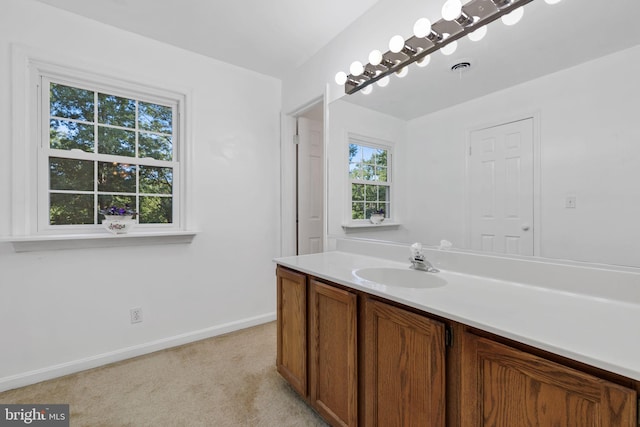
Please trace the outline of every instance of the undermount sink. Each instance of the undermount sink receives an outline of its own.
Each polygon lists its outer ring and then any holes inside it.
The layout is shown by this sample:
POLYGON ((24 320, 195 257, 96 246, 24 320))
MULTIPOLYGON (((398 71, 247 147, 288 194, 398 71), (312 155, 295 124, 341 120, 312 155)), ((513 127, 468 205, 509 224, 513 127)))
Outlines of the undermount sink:
POLYGON ((433 288, 445 286, 447 281, 435 273, 431 273, 423 271, 414 270, 407 267, 406 269, 396 268, 363 268, 355 271, 354 274, 358 277, 365 280, 393 287, 416 288, 433 288))

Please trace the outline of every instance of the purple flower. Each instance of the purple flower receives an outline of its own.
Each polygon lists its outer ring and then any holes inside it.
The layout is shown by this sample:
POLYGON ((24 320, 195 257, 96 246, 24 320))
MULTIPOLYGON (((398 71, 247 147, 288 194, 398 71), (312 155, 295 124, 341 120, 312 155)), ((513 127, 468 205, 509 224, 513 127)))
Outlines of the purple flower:
POLYGON ((135 210, 131 209, 129 204, 125 204, 124 207, 113 206, 106 208, 100 210, 99 213, 105 215, 112 215, 121 216, 130 215, 135 216, 136 214, 135 210))

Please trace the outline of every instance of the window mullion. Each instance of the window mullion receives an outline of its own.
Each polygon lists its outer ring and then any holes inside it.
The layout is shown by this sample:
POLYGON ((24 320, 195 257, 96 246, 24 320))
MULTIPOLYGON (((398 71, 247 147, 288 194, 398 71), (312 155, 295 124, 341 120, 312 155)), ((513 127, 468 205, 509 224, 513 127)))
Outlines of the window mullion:
POLYGON ((93 161, 94 181, 93 180, 94 188, 94 223, 98 224, 98 213, 99 209, 98 196, 99 185, 98 178, 98 166, 99 148, 98 146, 100 142, 98 137, 99 133, 98 124, 98 116, 99 100, 97 91, 94 91, 94 148, 94 152, 95 160, 93 161))
POLYGON ((136 179, 135 188, 136 192, 135 199, 135 211, 139 213, 140 211, 140 170, 139 147, 139 100, 136 99, 135 104, 135 121, 134 125, 135 133, 135 157, 137 162, 136 173, 136 179))
POLYGON ((49 116, 49 119, 65 121, 81 124, 89 125, 93 125, 95 123, 93 122, 87 121, 79 119, 55 116, 49 116))
MULTIPOLYGON (((39 154, 37 161, 38 167, 37 176, 38 184, 42 190, 37 196, 37 203, 44 207, 49 205, 50 189, 48 169, 49 169, 49 161, 48 150, 50 146, 49 119, 50 111, 49 106, 50 100, 49 81, 46 77, 42 76, 39 80, 39 94, 38 99, 40 103, 37 107, 38 116, 37 119, 37 129, 40 141, 39 154), (47 124, 45 127, 45 119, 47 124)), ((36 214, 37 229, 43 229, 49 224, 49 208, 44 208, 36 214)))
POLYGON ((41 71, 34 87, 38 92, 37 121, 39 140, 37 207, 38 231, 51 232, 66 230, 87 230, 100 223, 99 208, 106 203, 128 203, 139 212, 143 202, 150 207, 152 214, 146 226, 181 226, 177 221, 181 208, 182 192, 181 167, 177 159, 180 151, 179 114, 182 97, 170 98, 154 101, 135 92, 127 94, 120 90, 103 90, 103 85, 71 80, 60 76, 49 77, 41 71), (134 132, 126 135, 106 128, 134 132), (141 168, 147 167, 149 174, 141 175, 141 168), (143 148, 149 157, 140 158, 143 148), (142 182, 146 184, 145 193, 141 193, 142 182), (133 153, 129 149, 131 142, 135 142, 133 153), (118 105, 126 105, 126 112, 118 105), (57 136, 51 140, 51 131, 57 136), (135 122, 129 127, 132 116, 135 122), (52 126, 51 119, 57 120, 52 126), (89 186, 88 179, 94 180, 89 186))

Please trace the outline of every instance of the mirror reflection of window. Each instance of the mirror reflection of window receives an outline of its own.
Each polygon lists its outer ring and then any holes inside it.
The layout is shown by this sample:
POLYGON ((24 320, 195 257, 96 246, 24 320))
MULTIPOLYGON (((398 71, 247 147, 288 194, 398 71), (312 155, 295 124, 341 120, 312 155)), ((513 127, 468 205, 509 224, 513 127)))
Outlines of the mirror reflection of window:
POLYGON ((391 191, 390 168, 390 148, 366 145, 361 142, 349 141, 349 173, 351 189, 351 220, 368 220, 372 214, 383 214, 386 219, 390 217, 391 208, 390 197, 391 191))

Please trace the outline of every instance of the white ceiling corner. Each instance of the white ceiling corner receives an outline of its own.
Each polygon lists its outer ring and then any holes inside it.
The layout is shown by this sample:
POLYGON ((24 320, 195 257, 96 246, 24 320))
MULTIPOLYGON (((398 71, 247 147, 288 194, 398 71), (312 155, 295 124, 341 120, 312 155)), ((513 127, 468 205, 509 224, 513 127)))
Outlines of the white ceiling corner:
POLYGON ((117 0, 37 0, 43 3, 119 28, 254 71, 282 79, 288 69, 301 65, 360 16, 375 4, 378 0, 324 0, 320 1, 290 0, 117 0))

